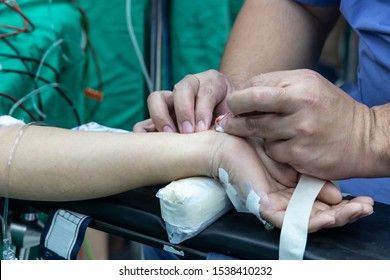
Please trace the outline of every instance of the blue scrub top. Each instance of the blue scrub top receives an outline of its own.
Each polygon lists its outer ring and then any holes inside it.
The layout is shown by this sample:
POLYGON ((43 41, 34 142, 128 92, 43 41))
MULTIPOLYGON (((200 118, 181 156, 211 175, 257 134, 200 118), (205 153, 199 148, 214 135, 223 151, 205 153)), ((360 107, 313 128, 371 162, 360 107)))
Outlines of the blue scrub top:
MULTIPOLYGON (((305 4, 320 6, 340 6, 340 11, 359 38, 359 63, 357 73, 357 84, 349 83, 341 87, 356 100, 365 104, 370 107, 384 104, 390 102, 390 2, 387 0, 295 0, 298 2, 305 4)), ((342 191, 353 195, 366 195, 371 196, 374 200, 385 203, 390 204, 390 178, 375 178, 371 179, 357 178, 353 179, 340 181, 340 186, 342 191)))

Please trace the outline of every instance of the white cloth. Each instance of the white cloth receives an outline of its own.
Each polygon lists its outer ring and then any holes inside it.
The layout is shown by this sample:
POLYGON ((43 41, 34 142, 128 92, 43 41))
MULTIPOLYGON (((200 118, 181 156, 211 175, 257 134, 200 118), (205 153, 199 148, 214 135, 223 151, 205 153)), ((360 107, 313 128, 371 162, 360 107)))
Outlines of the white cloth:
POLYGON ((0 127, 15 125, 23 125, 26 123, 22 122, 24 121, 18 120, 12 117, 7 115, 2 115, 4 116, 0 116, 0 127))

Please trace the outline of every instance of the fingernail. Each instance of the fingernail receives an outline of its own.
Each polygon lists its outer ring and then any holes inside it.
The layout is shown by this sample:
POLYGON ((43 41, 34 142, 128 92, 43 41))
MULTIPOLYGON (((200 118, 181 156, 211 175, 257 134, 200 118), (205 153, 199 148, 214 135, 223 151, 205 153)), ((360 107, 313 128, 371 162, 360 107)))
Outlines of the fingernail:
POLYGON ((191 123, 187 121, 186 121, 182 123, 182 133, 193 133, 194 131, 193 127, 191 123))
POLYGON ((174 132, 172 128, 168 125, 167 125, 163 127, 163 132, 174 132))
POLYGON ((206 130, 206 128, 205 124, 203 120, 202 120, 198 122, 196 127, 196 131, 199 132, 206 130))

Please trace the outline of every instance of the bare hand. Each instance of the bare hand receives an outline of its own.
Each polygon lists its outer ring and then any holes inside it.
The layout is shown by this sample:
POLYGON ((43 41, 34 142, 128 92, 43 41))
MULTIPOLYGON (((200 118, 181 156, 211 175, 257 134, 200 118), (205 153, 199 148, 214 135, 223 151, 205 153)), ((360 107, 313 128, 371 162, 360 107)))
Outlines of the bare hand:
POLYGON ((155 131, 190 133, 203 131, 209 129, 215 116, 217 116, 227 112, 226 101, 226 96, 233 91, 235 86, 222 74, 214 70, 209 70, 204 72, 192 75, 188 75, 175 85, 173 92, 167 91, 160 91, 152 92, 148 98, 148 107, 151 119, 137 124, 133 129, 134 132, 150 131, 154 124, 155 131))
POLYGON ((329 180, 366 176, 369 164, 370 110, 362 104, 358 103, 340 89, 315 72, 308 70, 294 70, 268 73, 252 78, 245 89, 232 93, 228 99, 228 105, 231 112, 238 117, 234 118, 225 118, 221 124, 224 128, 225 132, 240 136, 247 136, 263 138, 266 154, 278 162, 287 163, 295 168, 298 172, 329 180))
MULTIPOLYGON (((363 217, 367 216, 373 213, 373 201, 370 197, 360 196, 349 200, 345 199, 336 204, 327 204, 317 199, 314 203, 311 212, 308 230, 310 232, 315 232, 323 228, 329 228, 340 227, 350 223, 352 223, 363 217)), ((261 216, 265 219, 274 224, 276 227, 281 228, 287 205, 294 189, 286 189, 279 192, 275 192, 269 193, 269 204, 267 205, 262 204, 261 209, 261 216)))

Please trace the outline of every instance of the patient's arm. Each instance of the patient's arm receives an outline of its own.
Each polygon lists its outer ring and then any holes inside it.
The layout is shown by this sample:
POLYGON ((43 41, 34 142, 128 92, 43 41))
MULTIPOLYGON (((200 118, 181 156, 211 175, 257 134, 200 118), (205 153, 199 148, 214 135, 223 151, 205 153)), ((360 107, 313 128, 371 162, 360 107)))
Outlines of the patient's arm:
MULTIPOLYGON (((262 216, 280 228, 284 212, 287 206, 292 189, 284 186, 273 179, 266 171, 252 146, 245 140, 231 135, 210 131, 193 134, 161 133, 113 133, 74 131, 50 127, 30 126, 25 128, 13 155, 10 167, 7 163, 21 126, 0 127, 0 195, 19 199, 64 201, 97 198, 115 194, 135 188, 149 185, 167 183, 180 178, 196 176, 205 176, 217 178, 219 168, 225 169, 228 173, 232 183, 240 187, 250 182, 257 191, 267 194, 270 202, 262 205, 262 216)), ((361 198, 361 202, 351 203, 342 202, 338 189, 327 187, 335 198, 332 206, 318 202, 312 213, 310 231, 325 227, 341 225, 372 213, 372 203, 371 199, 361 198)))
MULTIPOLYGON (((14 153, 9 172, 9 187, 7 191, 7 171, 0 173, 0 195, 4 196, 8 190, 8 195, 13 198, 35 200, 58 200, 62 201, 88 199, 106 196, 126 191, 138 187, 166 183, 179 178, 204 175, 211 176, 212 151, 217 150, 225 137, 213 132, 196 135, 186 135, 162 133, 151 134, 117 133, 74 131, 50 127, 36 126, 30 126, 25 128, 14 153)), ((0 127, 0 169, 6 171, 11 150, 21 126, 0 127)))

